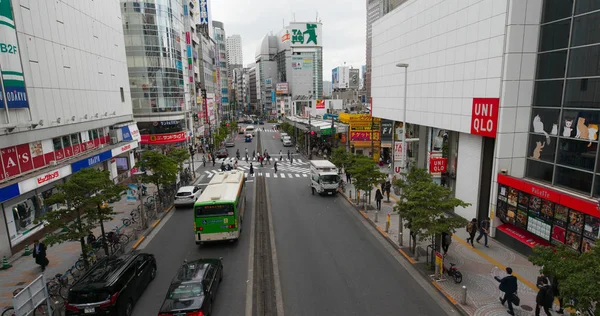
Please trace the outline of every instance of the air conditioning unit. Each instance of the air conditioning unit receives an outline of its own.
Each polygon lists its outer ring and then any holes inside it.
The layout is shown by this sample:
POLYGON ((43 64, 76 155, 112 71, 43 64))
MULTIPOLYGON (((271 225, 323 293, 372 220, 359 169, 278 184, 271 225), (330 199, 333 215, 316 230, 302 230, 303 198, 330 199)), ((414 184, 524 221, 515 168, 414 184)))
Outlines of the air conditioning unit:
POLYGON ((58 161, 53 160, 52 162, 51 160, 49 164, 52 166, 57 166, 58 165, 58 161))
POLYGON ((117 137, 111 137, 111 145, 117 144, 119 142, 117 137))

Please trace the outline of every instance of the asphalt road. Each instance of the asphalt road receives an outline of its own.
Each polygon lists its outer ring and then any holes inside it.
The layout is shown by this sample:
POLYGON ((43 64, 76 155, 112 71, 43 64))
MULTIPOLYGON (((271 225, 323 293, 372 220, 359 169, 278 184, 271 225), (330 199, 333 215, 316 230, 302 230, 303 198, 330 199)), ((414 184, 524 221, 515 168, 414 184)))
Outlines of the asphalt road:
MULTIPOLYGON (((153 234, 149 235, 149 240, 142 243, 140 251, 154 254, 157 260, 158 270, 156 278, 147 288, 133 310, 133 316, 142 316, 157 315, 172 279, 184 260, 193 260, 201 258, 224 258, 224 277, 212 311, 214 316, 244 315, 246 299, 246 286, 248 278, 248 264, 251 218, 254 212, 254 185, 249 181, 247 191, 247 202, 248 210, 245 214, 244 227, 241 238, 237 243, 227 242, 197 246, 194 241, 192 208, 180 208, 172 210, 173 214, 162 224, 158 225, 153 234)), ((251 153, 256 147, 256 142, 246 143, 242 140, 236 140, 236 148, 228 148, 230 155, 235 156, 235 149, 239 148, 242 155, 246 146, 251 153)), ((200 183, 208 183, 210 179, 204 176, 200 183)), ((205 168, 200 166, 197 170, 201 173, 205 168)))
MULTIPOLYGON (((270 198, 285 315, 443 315, 452 308, 439 296, 432 297, 394 257, 389 247, 376 237, 365 225, 361 219, 342 197, 311 195, 308 178, 289 180, 271 178, 266 180, 270 198)), ((283 148, 279 139, 270 134, 261 134, 262 147, 276 153, 283 148)))

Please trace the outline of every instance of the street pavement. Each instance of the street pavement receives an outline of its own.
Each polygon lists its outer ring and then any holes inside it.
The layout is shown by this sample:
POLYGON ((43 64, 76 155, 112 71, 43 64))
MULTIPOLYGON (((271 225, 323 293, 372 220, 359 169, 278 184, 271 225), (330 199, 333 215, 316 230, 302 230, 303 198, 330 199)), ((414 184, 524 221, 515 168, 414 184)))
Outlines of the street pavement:
MULTIPOLYGON (((408 271, 398 260, 404 260, 381 238, 374 234, 374 230, 367 226, 358 214, 341 195, 334 197, 323 197, 311 194, 308 178, 283 183, 271 177, 267 182, 270 199, 285 315, 434 315, 455 314, 451 305, 428 284, 423 285, 413 277, 410 266, 408 271)), ((262 146, 277 152, 280 140, 267 135, 261 139, 262 146)))
MULTIPOLYGON (((518 289, 518 294, 521 300, 521 307, 514 307, 516 315, 532 315, 535 308, 535 298, 537 291, 535 284, 540 268, 533 265, 523 256, 489 237, 488 248, 484 247, 484 237, 479 243, 475 242, 473 247, 466 243, 467 234, 465 229, 458 229, 452 237, 453 241, 449 248, 448 254, 444 259, 444 264, 455 263, 463 276, 463 283, 455 284, 451 279, 436 282, 428 276, 434 273, 430 270, 425 271, 425 258, 422 254, 418 260, 408 248, 410 231, 403 227, 402 236, 402 246, 399 246, 399 216, 393 212, 393 206, 398 198, 392 192, 389 203, 383 202, 381 211, 377 212, 375 208, 375 201, 371 201, 370 205, 365 212, 362 200, 357 207, 366 220, 376 226, 381 235, 394 245, 410 262, 422 271, 422 275, 438 287, 444 295, 467 315, 507 315, 505 306, 501 305, 498 299, 502 294, 498 288, 499 283, 494 279, 495 275, 501 277, 506 276, 505 267, 511 267, 519 280, 518 289), (462 304, 463 286, 467 288, 467 297, 466 304, 462 304), (388 213, 390 217, 389 230, 386 231, 388 213)), ((349 197, 352 191, 352 204, 357 203, 356 194, 352 185, 347 183, 344 194, 349 197)), ((417 244, 419 249, 427 249, 429 242, 420 240, 417 244)), ((375 197, 375 187, 371 192, 375 197)), ((555 303, 554 310, 559 309, 555 303)))

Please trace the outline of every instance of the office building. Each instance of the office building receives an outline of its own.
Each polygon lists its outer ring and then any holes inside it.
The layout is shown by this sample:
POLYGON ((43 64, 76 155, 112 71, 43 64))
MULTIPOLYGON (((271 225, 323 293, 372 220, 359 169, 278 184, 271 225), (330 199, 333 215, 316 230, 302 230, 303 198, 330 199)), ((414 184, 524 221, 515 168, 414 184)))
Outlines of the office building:
POLYGON ((323 94, 324 98, 327 98, 332 96, 333 86, 331 81, 323 81, 323 94))
POLYGON ((230 76, 232 75, 233 69, 243 68, 242 40, 240 35, 235 34, 227 37, 227 42, 226 46, 227 52, 227 58, 230 76))
POLYGON ((230 95, 229 92, 228 61, 227 62, 226 34, 223 22, 213 20, 212 23, 213 31, 213 35, 212 37, 215 42, 216 48, 216 60, 217 88, 216 95, 217 117, 218 115, 217 123, 231 119, 231 112, 229 100, 230 95))
MULTIPOLYGON (((575 250, 588 251, 598 238, 597 226, 600 221, 597 204, 600 193, 600 166, 598 162, 598 126, 600 122, 598 83, 599 69, 588 65, 600 58, 600 39, 594 35, 598 25, 599 7, 584 1, 536 1, 509 0, 460 2, 444 1, 416 6, 414 1, 408 1, 375 23, 373 29, 372 87, 374 116, 396 121, 404 120, 403 110, 406 105, 408 128, 397 127, 398 136, 410 139, 407 151, 409 161, 428 169, 440 183, 452 189, 457 197, 472 204, 454 211, 467 219, 492 217, 492 236, 527 254, 533 245, 565 244, 575 250), (408 84, 407 105, 403 102, 405 84, 408 84), (407 69, 408 81, 403 80, 407 69), (424 21, 415 25, 414 20, 424 21)), ((400 170, 407 166, 401 162, 400 170)))
POLYGON ((3 105, 0 109, 0 220, 0 256, 11 256, 46 233, 44 223, 37 221, 48 212, 66 206, 57 204, 51 205, 44 202, 56 192, 56 185, 64 183, 73 173, 88 167, 109 171, 110 177, 116 183, 126 179, 135 163, 133 151, 138 145, 140 134, 133 119, 121 14, 118 1, 95 1, 82 5, 57 1, 46 2, 32 1, 26 6, 16 1, 2 1, 3 41, 19 47, 10 58, 2 59, 1 69, 12 74, 4 74, 1 98, 3 105))

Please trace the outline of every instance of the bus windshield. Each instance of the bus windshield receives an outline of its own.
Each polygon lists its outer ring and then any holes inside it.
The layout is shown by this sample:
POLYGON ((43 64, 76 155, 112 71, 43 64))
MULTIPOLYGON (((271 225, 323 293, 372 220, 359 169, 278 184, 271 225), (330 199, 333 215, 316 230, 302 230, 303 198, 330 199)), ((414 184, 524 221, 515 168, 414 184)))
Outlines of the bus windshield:
POLYGON ((195 214, 197 217, 212 216, 221 216, 234 215, 234 208, 232 204, 219 204, 215 205, 201 205, 195 207, 195 214))

